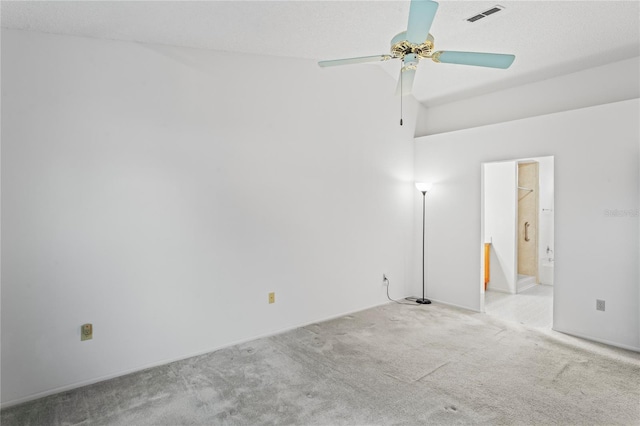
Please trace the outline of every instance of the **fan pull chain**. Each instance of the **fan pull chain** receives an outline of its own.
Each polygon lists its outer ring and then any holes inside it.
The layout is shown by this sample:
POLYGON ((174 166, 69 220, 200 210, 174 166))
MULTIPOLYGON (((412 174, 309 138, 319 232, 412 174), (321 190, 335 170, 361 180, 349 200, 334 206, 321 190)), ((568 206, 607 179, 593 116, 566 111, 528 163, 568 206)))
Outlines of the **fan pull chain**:
POLYGON ((403 81, 402 74, 403 64, 404 60, 399 63, 401 64, 400 81, 400 126, 404 125, 403 124, 403 97, 403 81))

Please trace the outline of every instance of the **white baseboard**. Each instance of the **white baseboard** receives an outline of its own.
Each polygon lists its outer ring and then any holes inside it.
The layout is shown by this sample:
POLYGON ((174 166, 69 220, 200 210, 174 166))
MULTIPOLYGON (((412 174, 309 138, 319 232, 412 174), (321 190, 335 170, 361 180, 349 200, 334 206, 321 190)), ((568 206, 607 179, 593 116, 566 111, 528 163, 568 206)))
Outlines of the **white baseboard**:
POLYGON ((520 288, 517 289, 517 293, 520 293, 534 287, 540 284, 538 284, 534 282, 525 285, 520 288))
POLYGON ((466 310, 474 312, 480 313, 482 312, 478 309, 473 308, 466 306, 459 305, 431 298, 432 297, 426 297, 433 302, 440 304, 449 306, 466 310))
POLYGON ((488 286, 486 291, 499 292, 499 293, 510 294, 516 294, 506 289, 498 288, 491 288, 489 282, 489 286, 488 286))
POLYGON ((553 326, 552 330, 565 334, 591 341, 604 344, 615 347, 636 352, 640 352, 640 347, 633 346, 598 338, 564 329, 564 330, 553 326))

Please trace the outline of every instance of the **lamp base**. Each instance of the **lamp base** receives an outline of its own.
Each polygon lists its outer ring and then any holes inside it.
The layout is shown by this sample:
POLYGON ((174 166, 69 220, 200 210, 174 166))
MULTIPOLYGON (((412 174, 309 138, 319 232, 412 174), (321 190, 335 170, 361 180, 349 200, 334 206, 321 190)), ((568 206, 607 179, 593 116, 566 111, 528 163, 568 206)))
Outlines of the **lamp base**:
POLYGON ((421 304, 431 304, 431 301, 428 299, 416 299, 416 303, 421 304))

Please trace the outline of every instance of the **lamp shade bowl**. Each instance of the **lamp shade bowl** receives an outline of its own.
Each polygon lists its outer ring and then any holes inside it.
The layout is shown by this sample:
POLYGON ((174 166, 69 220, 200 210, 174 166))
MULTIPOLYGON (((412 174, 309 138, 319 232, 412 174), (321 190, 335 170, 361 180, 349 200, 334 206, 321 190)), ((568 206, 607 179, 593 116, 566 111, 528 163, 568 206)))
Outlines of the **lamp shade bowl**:
POLYGON ((416 182, 415 185, 417 189, 421 192, 425 193, 430 191, 432 187, 432 183, 428 182, 416 182))

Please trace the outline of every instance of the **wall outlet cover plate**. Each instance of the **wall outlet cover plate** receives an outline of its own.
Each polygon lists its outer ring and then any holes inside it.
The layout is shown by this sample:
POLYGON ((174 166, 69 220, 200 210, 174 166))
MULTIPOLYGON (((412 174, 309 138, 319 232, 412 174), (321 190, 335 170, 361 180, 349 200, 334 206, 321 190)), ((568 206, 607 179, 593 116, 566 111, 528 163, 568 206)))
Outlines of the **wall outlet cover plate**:
POLYGON ((81 327, 81 341, 90 340, 92 339, 92 324, 83 324, 81 327))

